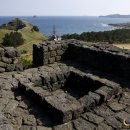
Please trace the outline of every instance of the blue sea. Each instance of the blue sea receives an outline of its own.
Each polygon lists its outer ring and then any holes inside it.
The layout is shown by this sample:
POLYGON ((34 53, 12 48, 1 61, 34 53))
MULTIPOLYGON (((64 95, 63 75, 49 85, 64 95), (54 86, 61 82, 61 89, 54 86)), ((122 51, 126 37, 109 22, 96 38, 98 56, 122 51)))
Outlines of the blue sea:
POLYGON ((83 32, 100 31, 112 30, 115 28, 107 24, 114 23, 123 23, 130 22, 130 18, 110 18, 100 17, 76 16, 40 16, 34 17, 36 18, 29 16, 31 17, 24 16, 6 17, 8 16, 4 17, 1 16, 0 19, 0 25, 6 23, 7 23, 11 20, 17 17, 27 21, 33 24, 33 25, 37 25, 42 33, 47 36, 51 35, 52 34, 53 26, 54 24, 56 28, 56 33, 59 35, 68 34, 77 33, 79 34, 83 32))

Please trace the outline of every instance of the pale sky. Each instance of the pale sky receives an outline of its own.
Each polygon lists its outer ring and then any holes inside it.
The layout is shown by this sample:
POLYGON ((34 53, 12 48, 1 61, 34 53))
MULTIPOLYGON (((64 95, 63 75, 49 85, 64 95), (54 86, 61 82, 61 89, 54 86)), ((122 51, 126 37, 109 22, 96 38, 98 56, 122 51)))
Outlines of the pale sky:
POLYGON ((34 15, 43 16, 95 16, 111 14, 118 14, 116 13, 123 14, 130 14, 130 0, 1 0, 0 3, 0 16, 30 16, 34 15))

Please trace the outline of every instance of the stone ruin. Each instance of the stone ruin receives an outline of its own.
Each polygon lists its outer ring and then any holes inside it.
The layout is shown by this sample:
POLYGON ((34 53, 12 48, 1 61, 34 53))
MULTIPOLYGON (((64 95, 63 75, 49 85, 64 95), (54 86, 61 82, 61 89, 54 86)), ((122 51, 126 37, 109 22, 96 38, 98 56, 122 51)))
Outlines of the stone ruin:
POLYGON ((37 45, 33 45, 33 64, 35 68, 28 69, 21 72, 6 72, 0 74, 0 129, 5 130, 123 130, 130 129, 128 122, 130 121, 130 84, 129 80, 130 74, 130 51, 126 50, 123 50, 108 44, 98 43, 88 43, 80 41, 72 40, 68 40, 64 41, 50 42, 42 43, 37 45))
POLYGON ((5 72, 18 71, 22 71, 23 69, 21 62, 20 54, 19 53, 17 49, 13 47, 2 47, 4 48, 0 47, 0 73, 5 72))

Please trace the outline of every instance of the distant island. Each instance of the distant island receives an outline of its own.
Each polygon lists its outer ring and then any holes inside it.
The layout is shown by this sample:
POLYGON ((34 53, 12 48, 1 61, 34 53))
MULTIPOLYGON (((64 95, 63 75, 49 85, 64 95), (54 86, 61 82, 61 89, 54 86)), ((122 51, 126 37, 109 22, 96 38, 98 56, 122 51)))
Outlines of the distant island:
POLYGON ((126 15, 116 14, 109 14, 111 15, 99 16, 100 17, 113 18, 130 18, 130 15, 126 15))

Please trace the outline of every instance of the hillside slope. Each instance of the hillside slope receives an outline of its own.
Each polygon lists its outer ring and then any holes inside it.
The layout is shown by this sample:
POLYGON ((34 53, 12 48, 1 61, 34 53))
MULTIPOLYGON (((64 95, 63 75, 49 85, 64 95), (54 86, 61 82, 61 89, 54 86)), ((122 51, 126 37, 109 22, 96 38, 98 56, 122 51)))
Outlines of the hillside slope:
MULTIPOLYGON (((22 28, 17 30, 17 31, 21 33, 24 40, 24 44, 18 47, 19 50, 21 51, 25 50, 29 53, 32 53, 32 44, 37 44, 37 43, 45 41, 47 38, 41 33, 31 29, 34 28, 32 27, 34 26, 26 21, 20 19, 20 22, 21 20, 23 25, 24 23, 25 27, 22 28)), ((16 30, 13 29, 16 28, 15 25, 16 19, 13 20, 6 24, 6 27, 2 27, 1 25, 0 32, 0 43, 4 42, 3 41, 3 37, 4 37, 6 33, 9 33, 16 30), (12 26, 13 23, 13 28, 12 26), (11 22, 11 26, 10 24, 11 22)))

